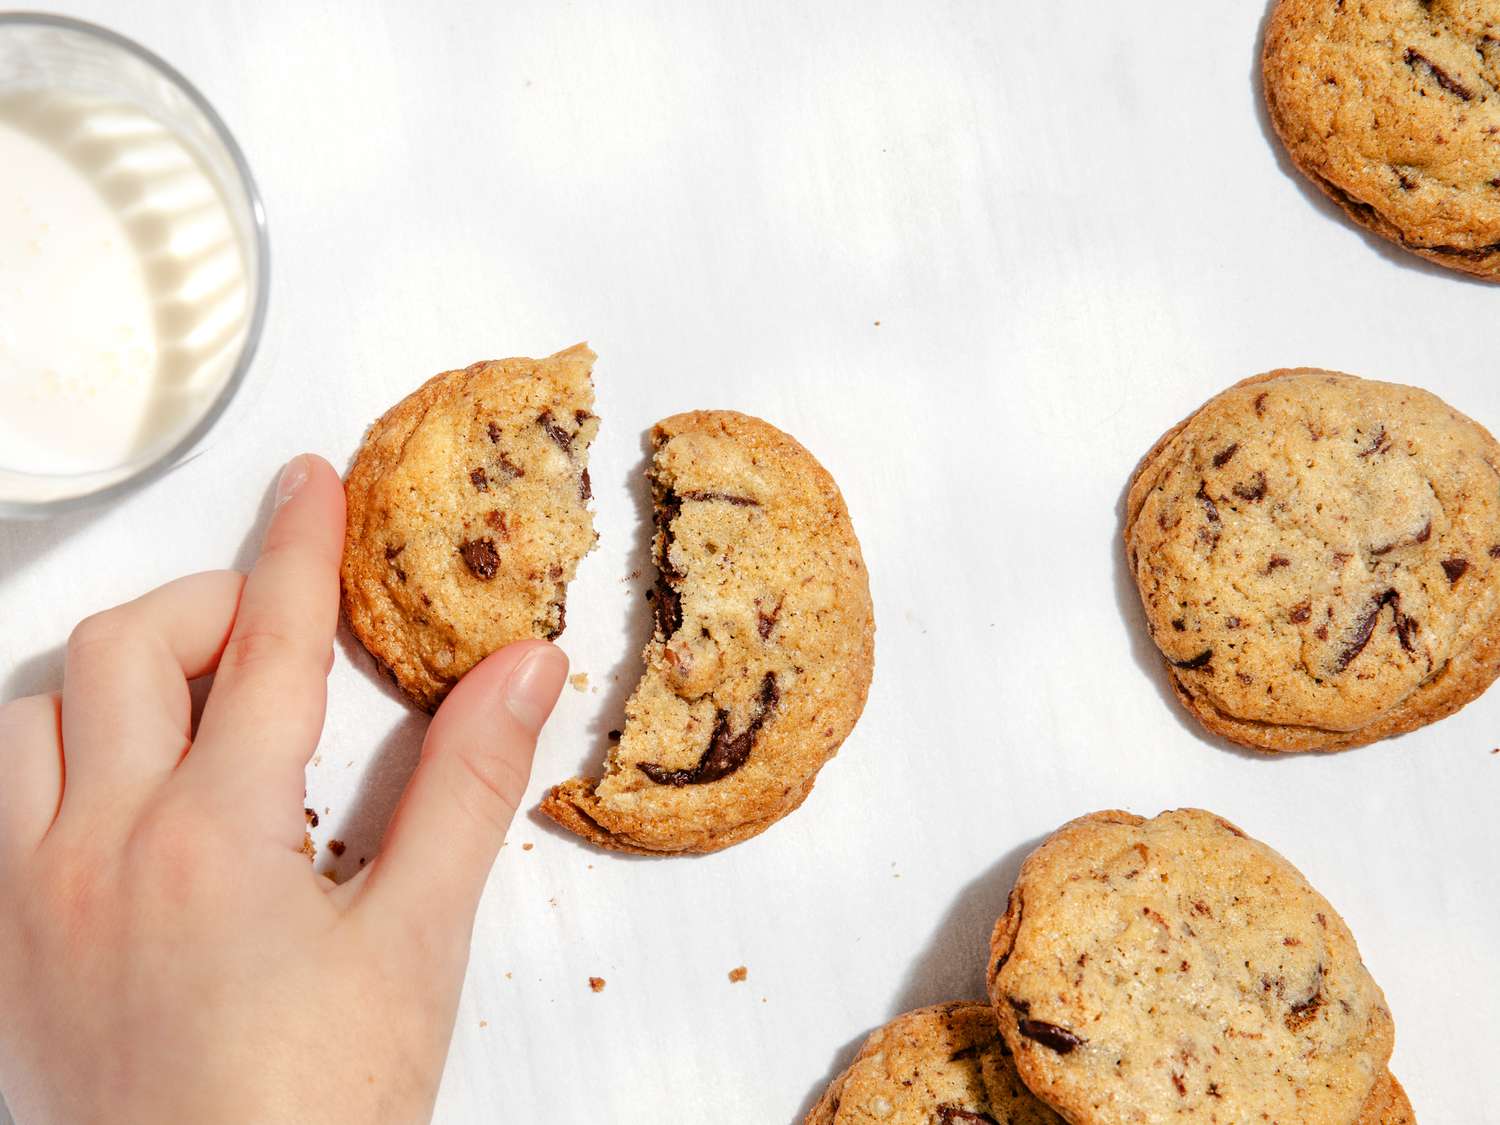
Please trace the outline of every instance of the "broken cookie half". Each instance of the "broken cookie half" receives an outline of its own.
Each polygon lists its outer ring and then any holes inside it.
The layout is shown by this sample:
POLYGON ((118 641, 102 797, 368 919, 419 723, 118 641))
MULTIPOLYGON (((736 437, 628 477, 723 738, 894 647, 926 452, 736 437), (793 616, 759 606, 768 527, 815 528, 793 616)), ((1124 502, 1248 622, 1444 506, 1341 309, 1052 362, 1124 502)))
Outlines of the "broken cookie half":
POLYGON ((416 703, 432 711, 465 671, 504 645, 527 638, 555 639, 564 629, 567 585, 596 538, 587 504, 592 495, 587 466, 589 446, 598 430, 590 375, 595 353, 581 343, 545 359, 517 358, 476 364, 438 375, 392 408, 371 427, 346 479, 348 514, 342 576, 344 608, 355 635, 416 703))
POLYGON ((657 583, 651 594, 656 626, 644 653, 645 673, 627 704, 624 731, 609 756, 602 779, 575 778, 552 789, 541 810, 564 827, 605 848, 647 854, 715 851, 754 836, 801 804, 822 765, 835 754, 862 712, 873 669, 874 623, 866 569, 843 499, 830 476, 800 443, 764 421, 732 411, 708 411, 670 416, 653 429, 654 452, 648 472, 655 502, 657 583))

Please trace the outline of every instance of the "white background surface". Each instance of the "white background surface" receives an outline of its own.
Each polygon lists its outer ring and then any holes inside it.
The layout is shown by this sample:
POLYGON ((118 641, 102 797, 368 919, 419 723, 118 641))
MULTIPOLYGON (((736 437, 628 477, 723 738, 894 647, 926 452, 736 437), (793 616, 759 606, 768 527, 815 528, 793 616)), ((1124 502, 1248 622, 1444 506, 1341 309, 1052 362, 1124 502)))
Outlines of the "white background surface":
MULTIPOLYGON (((1500 1121, 1495 796, 1500 780, 1500 690, 1415 735, 1337 756, 1261 759, 1205 740, 1167 696, 1117 550, 1122 488, 1136 461, 1161 431, 1229 382, 1278 365, 1316 364, 1423 385, 1493 427, 1500 423, 1497 291, 1371 243, 1293 177, 1268 138, 1254 79, 1262 5, 804 2, 222 4, 78 2, 68 11, 106 22, 162 53, 202 87, 240 137, 265 193, 273 242, 272 315, 252 378, 195 461, 114 507, 37 526, 0 525, 0 698, 58 686, 61 643, 76 618, 188 570, 249 563, 279 464, 305 448, 345 465, 369 420, 431 373, 475 360, 593 343, 603 429, 592 456, 601 543, 573 585, 563 646, 599 692, 567 691, 541 745, 530 795, 598 761, 638 669, 646 528, 641 435, 657 417, 688 408, 733 407, 768 417, 810 446, 842 484, 871 570, 878 624, 877 671, 866 715, 801 810, 759 838, 712 857, 653 861, 602 855, 523 813, 490 881, 436 1118, 440 1121, 793 1123, 872 1027, 915 1005, 982 994, 982 949, 1021 857, 1058 823, 1092 809, 1209 806, 1284 852, 1345 915, 1397 1018, 1394 1063, 1424 1124, 1500 1121)), ((330 810, 318 835, 346 840, 345 870, 373 851, 425 724, 374 679, 368 658, 344 635, 309 803, 330 810)))

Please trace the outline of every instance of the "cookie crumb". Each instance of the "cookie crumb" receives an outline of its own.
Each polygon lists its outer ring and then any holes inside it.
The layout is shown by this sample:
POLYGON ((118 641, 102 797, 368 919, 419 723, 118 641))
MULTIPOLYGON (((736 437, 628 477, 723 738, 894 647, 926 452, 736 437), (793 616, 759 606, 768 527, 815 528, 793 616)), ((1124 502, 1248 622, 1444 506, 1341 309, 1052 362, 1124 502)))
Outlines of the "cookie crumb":
POLYGON ((304 832, 304 838, 299 849, 300 853, 306 856, 310 862, 314 860, 316 856, 316 847, 309 833, 304 832))
POLYGON ((488 1021, 484 1019, 479 1019, 479 1028, 483 1029, 488 1027, 488 1021))
POLYGON ((526 842, 522 844, 522 851, 529 851, 534 848, 534 844, 530 842, 526 842))
POLYGON ((617 742, 620 740, 622 733, 620 730, 610 730, 607 735, 609 742, 617 742))
POLYGON ((745 981, 748 975, 746 967, 742 965, 729 971, 728 978, 731 983, 739 983, 745 981))
POLYGON ((304 811, 306 821, 309 826, 313 828, 317 828, 321 822, 318 814, 313 808, 305 808, 304 811))
POLYGON ((504 975, 507 980, 512 979, 513 974, 511 971, 507 971, 504 975))
POLYGON ((588 979, 589 986, 592 992, 599 993, 603 991, 607 983, 604 978, 591 976, 588 979))
POLYGON ((330 839, 327 844, 328 850, 336 857, 342 857, 346 850, 346 846, 343 841, 336 839, 330 839))
POLYGON ((587 672, 580 672, 569 676, 569 684, 577 691, 582 692, 586 691, 589 685, 589 678, 587 672))

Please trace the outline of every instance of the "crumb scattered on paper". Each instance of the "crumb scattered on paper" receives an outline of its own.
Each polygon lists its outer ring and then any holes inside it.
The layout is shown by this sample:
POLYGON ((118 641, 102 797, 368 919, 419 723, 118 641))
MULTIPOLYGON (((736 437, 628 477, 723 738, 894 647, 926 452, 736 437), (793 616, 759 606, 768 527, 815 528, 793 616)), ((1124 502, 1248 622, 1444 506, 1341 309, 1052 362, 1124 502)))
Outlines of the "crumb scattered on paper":
POLYGON ((526 842, 522 844, 522 851, 529 851, 534 848, 534 844, 530 842, 526 842))
POLYGON ((304 832, 304 837, 300 849, 301 854, 305 855, 310 862, 316 858, 316 847, 309 833, 304 832))
POLYGON ((588 979, 590 990, 596 993, 602 992, 606 986, 606 982, 604 978, 591 976, 588 979))
POLYGON ((574 674, 569 677, 569 683, 576 691, 583 692, 587 690, 589 683, 589 678, 587 672, 580 672, 574 674))
POLYGON ((484 1019, 479 1019, 479 1028, 483 1029, 488 1027, 488 1021, 484 1019))
POLYGON ((875 327, 879 327, 881 325, 881 321, 877 320, 873 321, 875 327))
POLYGON ((607 735, 609 741, 613 742, 617 742, 620 740, 622 733, 620 730, 610 730, 607 735))
POLYGON ((336 857, 342 857, 346 850, 346 846, 343 841, 336 839, 330 839, 327 844, 328 850, 336 857))
POLYGON ((731 983, 739 983, 745 981, 748 975, 746 967, 742 965, 729 971, 728 978, 731 983))
POLYGON ((313 808, 304 808, 306 823, 313 828, 317 828, 320 823, 319 815, 313 808))

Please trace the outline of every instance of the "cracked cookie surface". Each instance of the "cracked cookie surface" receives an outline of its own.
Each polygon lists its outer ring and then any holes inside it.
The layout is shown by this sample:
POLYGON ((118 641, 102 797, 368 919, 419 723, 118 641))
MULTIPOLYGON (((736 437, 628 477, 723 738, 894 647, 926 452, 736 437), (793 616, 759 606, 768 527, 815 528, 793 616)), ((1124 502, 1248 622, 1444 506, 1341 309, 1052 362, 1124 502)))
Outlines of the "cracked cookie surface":
POLYGON ((1432 261, 1482 277, 1500 279, 1500 0, 1279 0, 1267 26, 1262 66, 1270 118, 1297 167, 1360 225, 1432 261))
POLYGON ((804 1121, 807 1125, 1063 1125, 1061 1119, 1022 1085, 988 1004, 955 1001, 906 1013, 871 1034, 847 1069, 835 1079, 804 1121))
POLYGON ((541 810, 563 826, 606 848, 652 854, 714 851, 753 836, 798 806, 811 789, 817 772, 847 737, 862 710, 873 670, 874 624, 865 565, 842 497, 832 478, 802 445, 764 421, 728 410, 673 415, 653 428, 650 476, 656 513, 655 556, 660 576, 652 596, 656 631, 644 651, 645 672, 626 706, 626 724, 600 779, 576 778, 553 788, 541 810))
POLYGON ((1363 964, 1349 928, 1323 897, 1279 854, 1210 812, 1188 809, 1163 813, 1150 821, 1118 810, 1091 814, 1063 826, 1026 859, 991 941, 988 988, 1000 1029, 1026 1085, 1076 1125, 1145 1121, 1272 1122, 1330 1125, 1399 1120, 1400 1086, 1386 1075, 1395 1032, 1382 993, 1363 964))
POLYGON ((1164 436, 1142 462, 1126 497, 1125 546, 1150 631, 1181 702, 1210 730, 1249 747, 1282 751, 1341 749, 1411 730, 1449 714, 1486 689, 1500 668, 1500 449, 1486 430, 1423 390, 1314 369, 1300 369, 1260 375, 1226 390, 1164 436))
POLYGON ((596 539, 589 510, 588 448, 598 430, 590 378, 594 354, 582 343, 543 360, 520 358, 480 363, 436 376, 384 414, 370 429, 346 479, 348 514, 342 572, 344 608, 355 635, 416 703, 431 711, 466 670, 501 646, 525 638, 553 639, 564 630, 566 586, 596 539))

